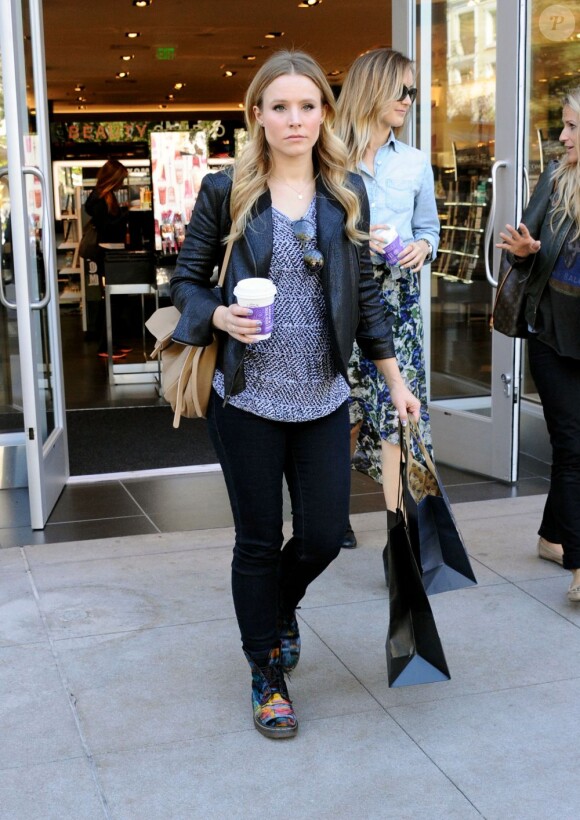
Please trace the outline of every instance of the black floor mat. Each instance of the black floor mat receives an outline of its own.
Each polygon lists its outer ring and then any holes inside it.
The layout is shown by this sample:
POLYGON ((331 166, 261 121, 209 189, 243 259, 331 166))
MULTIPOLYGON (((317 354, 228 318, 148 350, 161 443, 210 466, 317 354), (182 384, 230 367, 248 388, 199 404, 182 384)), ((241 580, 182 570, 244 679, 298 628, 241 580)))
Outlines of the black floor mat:
POLYGON ((206 420, 202 419, 182 419, 179 429, 172 428, 173 414, 169 406, 138 407, 74 410, 67 411, 70 470, 72 476, 210 464, 217 463, 217 458, 208 436, 206 420))

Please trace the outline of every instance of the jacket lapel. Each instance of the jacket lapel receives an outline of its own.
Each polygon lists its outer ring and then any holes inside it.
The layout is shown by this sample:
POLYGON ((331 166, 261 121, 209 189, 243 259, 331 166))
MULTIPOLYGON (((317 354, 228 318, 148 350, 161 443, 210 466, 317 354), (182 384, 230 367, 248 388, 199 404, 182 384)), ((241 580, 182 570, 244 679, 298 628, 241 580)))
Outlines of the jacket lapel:
POLYGON ((273 229, 270 192, 266 191, 259 198, 248 222, 244 233, 244 237, 254 261, 254 275, 267 277, 270 267, 272 255, 273 229))

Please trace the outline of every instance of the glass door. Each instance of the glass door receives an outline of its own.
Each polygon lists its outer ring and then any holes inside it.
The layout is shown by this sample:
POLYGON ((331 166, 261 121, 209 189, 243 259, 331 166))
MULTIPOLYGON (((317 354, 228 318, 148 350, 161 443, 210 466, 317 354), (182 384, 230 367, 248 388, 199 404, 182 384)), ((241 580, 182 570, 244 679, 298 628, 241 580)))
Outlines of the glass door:
POLYGON ((507 223, 517 224, 524 196, 523 131, 525 57, 525 3, 498 3, 493 0, 445 0, 436 3, 420 2, 416 37, 430 37, 421 51, 430 62, 429 87, 420 86, 422 133, 428 132, 441 226, 441 245, 424 292, 430 312, 430 406, 435 451, 438 461, 502 480, 515 481, 517 473, 521 343, 488 330, 500 255, 495 246, 499 230, 507 223))
POLYGON ((2 95, 0 99, 0 205, 2 258, 0 288, 0 334, 3 338, 0 369, 0 441, 5 487, 28 483, 32 528, 42 529, 68 477, 68 458, 65 427, 54 231, 53 198, 50 185, 50 151, 41 0, 31 0, 28 5, 17 0, 0 0, 0 54, 2 74, 2 95), (25 453, 25 469, 19 463, 18 452, 25 453), (19 467, 4 470, 12 461, 19 467))

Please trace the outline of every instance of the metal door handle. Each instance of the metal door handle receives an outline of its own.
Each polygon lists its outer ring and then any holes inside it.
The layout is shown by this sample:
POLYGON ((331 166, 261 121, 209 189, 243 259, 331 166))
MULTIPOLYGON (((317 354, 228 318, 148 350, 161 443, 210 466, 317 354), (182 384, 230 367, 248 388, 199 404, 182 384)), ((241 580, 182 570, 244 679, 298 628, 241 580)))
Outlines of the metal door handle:
POLYGON ((508 164, 507 161, 497 160, 492 166, 491 170, 492 192, 490 210, 486 227, 484 239, 484 256, 486 276, 487 280, 494 288, 498 286, 498 282, 493 277, 489 261, 489 254, 495 227, 496 199, 496 192, 497 172, 499 168, 506 168, 508 164))
POLYGON ((43 214, 42 243, 43 257, 45 268, 45 286, 46 290, 44 298, 29 303, 32 310, 39 310, 45 308, 51 300, 51 286, 52 272, 50 268, 52 257, 51 232, 48 219, 47 204, 47 185, 43 172, 38 168, 34 166, 23 166, 22 171, 24 175, 28 174, 34 177, 39 181, 41 189, 43 214))

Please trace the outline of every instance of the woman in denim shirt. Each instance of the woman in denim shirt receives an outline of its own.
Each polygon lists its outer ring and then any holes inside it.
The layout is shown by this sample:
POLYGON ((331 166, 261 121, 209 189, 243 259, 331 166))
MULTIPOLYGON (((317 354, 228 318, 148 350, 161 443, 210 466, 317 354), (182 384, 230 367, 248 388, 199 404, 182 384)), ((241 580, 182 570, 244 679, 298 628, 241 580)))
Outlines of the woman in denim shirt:
MULTIPOLYGON (((361 174, 369 196, 371 217, 371 251, 375 277, 378 281, 386 311, 395 313, 394 337, 397 362, 407 386, 421 401, 420 431, 427 447, 432 447, 427 404, 419 278, 421 267, 435 257, 439 241, 439 224, 434 193, 433 173, 427 156, 422 152, 399 141, 396 137, 416 97, 411 61, 397 51, 381 48, 361 55, 352 65, 345 80, 338 103, 337 133, 348 147, 350 168, 361 174), (384 246, 376 232, 389 227, 395 227, 404 246, 396 265, 388 265, 380 252, 384 246)), ((396 510, 399 487, 400 456, 397 415, 384 380, 372 362, 365 358, 356 344, 348 370, 352 389, 350 403, 353 449, 356 467, 383 484, 387 510, 396 510)), ((356 547, 356 538, 349 527, 343 547, 356 547)))

